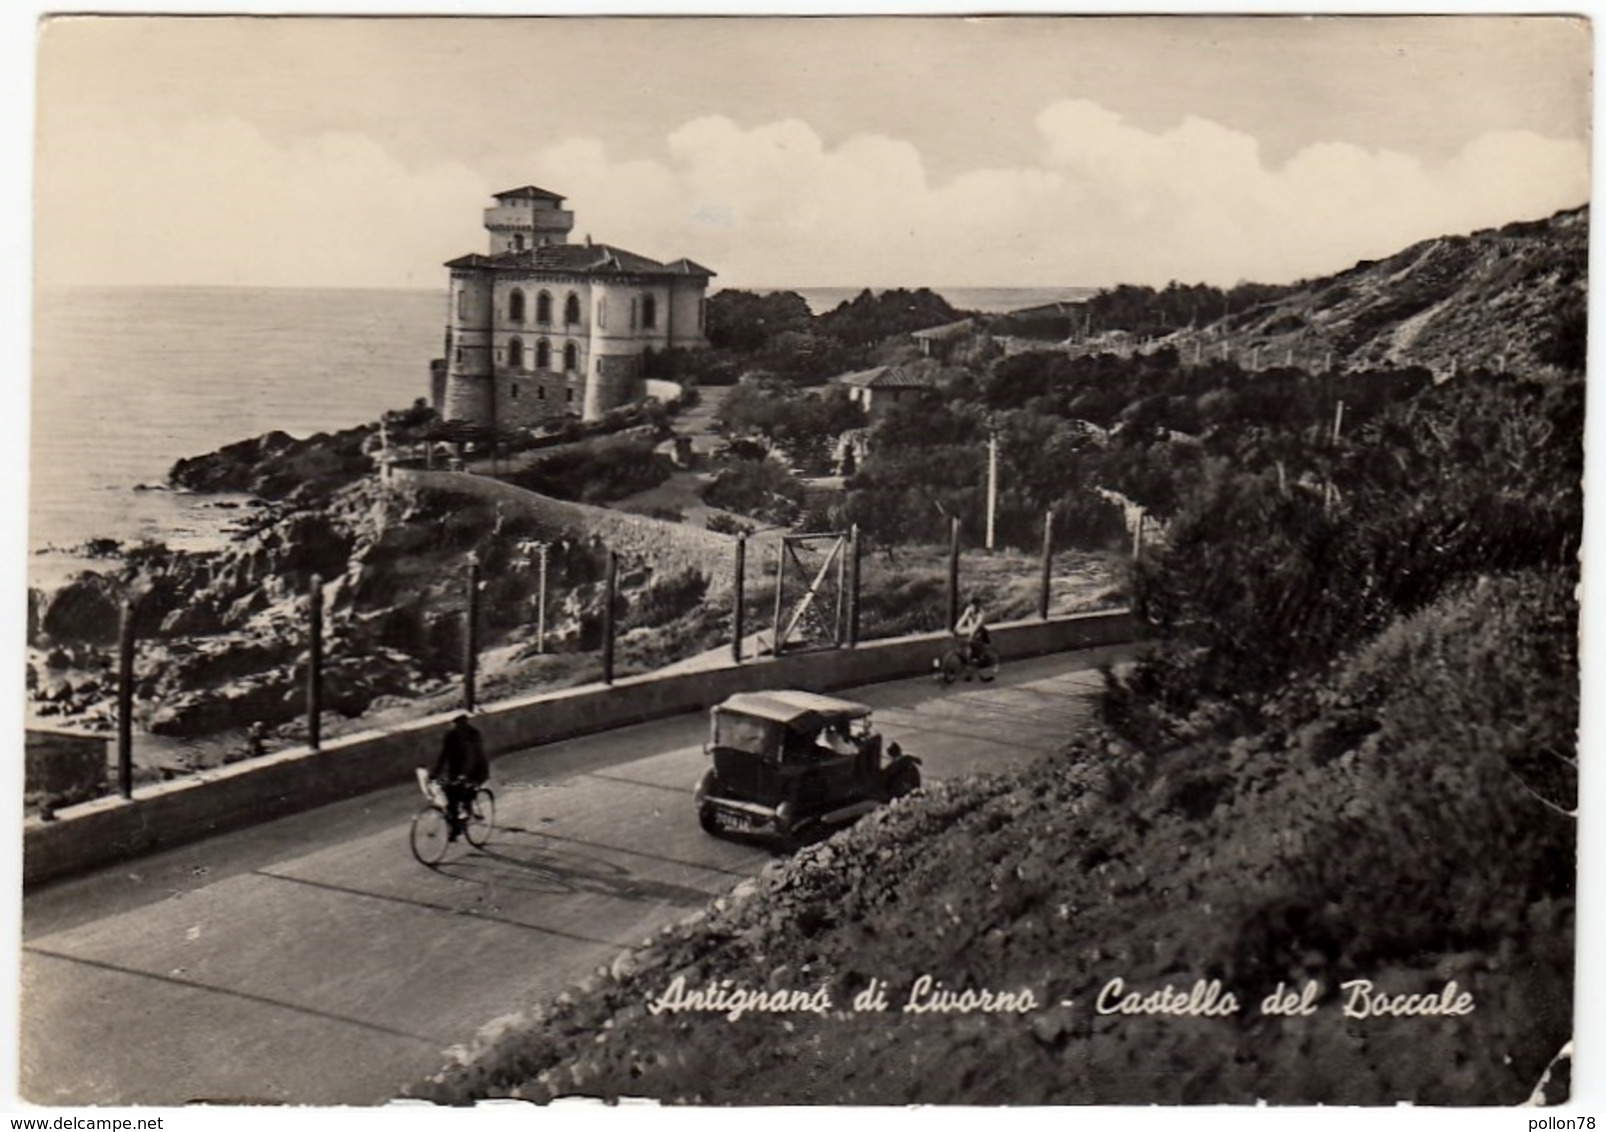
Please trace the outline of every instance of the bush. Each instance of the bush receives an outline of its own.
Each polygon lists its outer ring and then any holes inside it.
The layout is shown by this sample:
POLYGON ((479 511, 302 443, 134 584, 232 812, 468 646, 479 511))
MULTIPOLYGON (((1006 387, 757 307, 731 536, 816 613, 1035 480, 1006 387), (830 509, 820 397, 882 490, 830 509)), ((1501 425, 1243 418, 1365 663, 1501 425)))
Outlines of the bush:
POLYGON ((590 503, 606 503, 647 490, 667 480, 672 472, 672 464, 668 457, 655 452, 650 440, 631 437, 610 437, 576 444, 552 451, 533 465, 505 477, 510 483, 557 498, 590 503))
POLYGON ((703 497, 709 505, 755 518, 767 523, 789 525, 801 510, 805 495, 803 485, 785 469, 770 461, 737 463, 722 471, 714 481, 703 489, 703 497))
POLYGON ((717 512, 709 515, 705 521, 705 528, 711 532, 729 535, 751 535, 754 530, 753 524, 745 523, 722 512, 717 512))

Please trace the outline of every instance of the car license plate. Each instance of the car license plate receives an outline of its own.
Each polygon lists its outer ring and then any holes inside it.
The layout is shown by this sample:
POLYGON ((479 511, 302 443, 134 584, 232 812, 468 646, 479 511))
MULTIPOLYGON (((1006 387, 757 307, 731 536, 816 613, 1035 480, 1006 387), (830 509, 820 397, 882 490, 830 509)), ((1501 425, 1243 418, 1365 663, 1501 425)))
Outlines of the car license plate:
POLYGON ((722 827, 730 830, 748 832, 757 828, 757 824, 751 816, 741 812, 721 811, 720 816, 720 823, 722 827))

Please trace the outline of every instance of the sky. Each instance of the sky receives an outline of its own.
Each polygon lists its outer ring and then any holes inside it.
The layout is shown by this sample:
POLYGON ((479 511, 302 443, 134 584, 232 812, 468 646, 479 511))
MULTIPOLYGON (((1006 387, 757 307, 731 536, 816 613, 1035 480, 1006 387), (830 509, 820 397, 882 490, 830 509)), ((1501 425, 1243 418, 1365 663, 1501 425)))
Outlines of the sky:
POLYGON ((62 17, 44 22, 38 42, 34 273, 40 285, 106 283, 441 288, 444 260, 486 247, 480 218, 492 192, 531 183, 567 196, 576 232, 666 261, 685 255, 717 271, 717 286, 1098 286, 1119 283, 1282 281, 1327 273, 1433 235, 1474 230, 1583 204, 1589 198, 1590 30, 1583 20, 1532 16, 971 18, 928 16, 817 19, 423 19, 62 17))

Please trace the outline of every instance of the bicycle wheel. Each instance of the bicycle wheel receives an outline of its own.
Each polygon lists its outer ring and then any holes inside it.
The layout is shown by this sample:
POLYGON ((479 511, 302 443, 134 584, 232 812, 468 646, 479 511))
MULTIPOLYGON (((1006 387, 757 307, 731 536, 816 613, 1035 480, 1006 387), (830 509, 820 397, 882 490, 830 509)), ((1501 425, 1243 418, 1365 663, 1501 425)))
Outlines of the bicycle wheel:
POLYGON ((418 861, 428 866, 436 866, 445 856, 449 847, 450 826, 445 812, 436 806, 427 806, 420 810, 413 819, 410 838, 412 852, 418 861))
POLYGON ((480 787, 474 796, 465 821, 465 835, 470 844, 477 848, 482 848, 488 840, 494 827, 495 807, 495 794, 489 787, 480 787))
POLYGON ((965 670, 964 660, 958 649, 951 649, 943 655, 939 663, 936 674, 939 681, 944 685, 951 684, 963 674, 965 670))
POLYGON ((995 649, 990 646, 983 646, 976 665, 976 673, 979 679, 985 682, 991 681, 998 675, 1000 664, 999 657, 995 649))

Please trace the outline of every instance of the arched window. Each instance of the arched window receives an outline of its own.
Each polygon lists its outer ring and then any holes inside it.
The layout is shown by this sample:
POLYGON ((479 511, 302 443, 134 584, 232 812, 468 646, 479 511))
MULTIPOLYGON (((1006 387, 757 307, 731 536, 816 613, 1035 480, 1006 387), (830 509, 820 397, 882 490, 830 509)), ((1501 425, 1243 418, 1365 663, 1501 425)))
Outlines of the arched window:
POLYGON ((566 299, 564 319, 566 325, 578 325, 581 320, 581 309, 578 297, 571 292, 566 299))
POLYGON ((565 344, 564 351, 564 368, 565 372, 574 372, 578 367, 578 350, 575 343, 571 342, 565 344))
POLYGON ((507 351, 507 365, 511 368, 523 368, 523 349, 522 342, 519 338, 515 337, 509 340, 507 351))
POLYGON ((642 324, 645 329, 656 329, 656 303, 655 296, 649 294, 642 299, 642 324))
POLYGON ((548 292, 543 291, 538 294, 536 305, 536 321, 541 324, 547 324, 551 323, 552 299, 548 292))
POLYGON ((546 339, 542 339, 537 342, 535 350, 535 368, 539 370, 546 370, 550 368, 550 345, 546 339))
POLYGON ((525 318, 525 296, 521 289, 514 289, 509 295, 509 319, 514 322, 523 322, 525 318))

